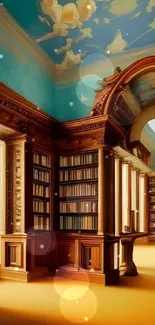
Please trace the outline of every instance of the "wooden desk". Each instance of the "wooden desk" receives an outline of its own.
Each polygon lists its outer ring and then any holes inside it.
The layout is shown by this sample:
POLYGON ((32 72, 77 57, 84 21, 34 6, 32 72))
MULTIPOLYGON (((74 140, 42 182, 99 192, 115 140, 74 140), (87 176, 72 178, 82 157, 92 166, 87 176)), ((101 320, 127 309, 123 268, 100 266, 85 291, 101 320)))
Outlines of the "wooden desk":
POLYGON ((148 235, 148 233, 146 232, 136 232, 134 233, 121 233, 120 237, 121 241, 121 243, 124 247, 124 261, 120 267, 120 275, 129 276, 137 276, 138 274, 136 266, 133 260, 133 256, 134 242, 137 238, 144 237, 148 235))

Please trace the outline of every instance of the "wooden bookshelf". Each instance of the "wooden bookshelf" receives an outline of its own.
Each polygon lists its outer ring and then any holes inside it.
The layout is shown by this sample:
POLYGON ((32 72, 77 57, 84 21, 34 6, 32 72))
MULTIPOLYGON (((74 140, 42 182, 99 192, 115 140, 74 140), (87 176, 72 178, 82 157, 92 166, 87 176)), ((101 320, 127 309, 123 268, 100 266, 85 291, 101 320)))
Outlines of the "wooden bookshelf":
POLYGON ((149 234, 150 238, 155 240, 155 177, 149 177, 149 224, 148 226, 149 230, 149 234))
POLYGON ((90 231, 97 231, 98 225, 98 158, 98 153, 95 149, 95 151, 82 152, 78 154, 68 155, 64 156, 60 156, 59 167, 59 231, 72 231, 76 232, 79 231, 83 232, 90 231))
POLYGON ((50 199, 51 195, 51 158, 49 154, 45 154, 34 150, 33 155, 33 214, 34 230, 48 230, 50 229, 51 205, 50 199))

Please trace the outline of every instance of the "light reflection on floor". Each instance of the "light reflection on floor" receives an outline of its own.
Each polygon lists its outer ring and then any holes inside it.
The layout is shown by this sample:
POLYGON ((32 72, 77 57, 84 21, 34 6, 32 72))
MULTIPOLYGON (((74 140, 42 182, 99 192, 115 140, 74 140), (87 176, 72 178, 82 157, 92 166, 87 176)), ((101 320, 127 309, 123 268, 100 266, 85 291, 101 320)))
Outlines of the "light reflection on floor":
POLYGON ((52 281, 52 279, 43 279, 38 282, 32 283, 18 283, 10 281, 0 281, 0 323, 3 325, 19 325, 36 324, 40 325, 75 324, 116 325, 141 325, 147 322, 150 324, 155 324, 155 246, 135 246, 134 259, 140 273, 139 277, 129 278, 122 278, 120 287, 105 287, 99 284, 89 284, 84 282, 70 281, 58 277, 52 281))

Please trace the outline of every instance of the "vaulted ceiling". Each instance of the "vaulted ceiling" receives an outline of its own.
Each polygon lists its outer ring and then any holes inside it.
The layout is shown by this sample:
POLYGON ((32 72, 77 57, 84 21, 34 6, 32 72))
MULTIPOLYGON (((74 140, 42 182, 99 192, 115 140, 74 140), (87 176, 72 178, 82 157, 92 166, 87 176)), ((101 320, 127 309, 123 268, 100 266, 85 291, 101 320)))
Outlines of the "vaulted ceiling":
POLYGON ((55 65, 56 69, 70 69, 74 65, 87 64, 92 64, 99 60, 100 55, 102 60, 104 57, 109 58, 113 55, 140 48, 151 44, 155 42, 155 0, 76 0, 26 0, 18 1, 2 0, 4 6, 18 22, 40 45, 52 60, 55 65))
MULTIPOLYGON (((54 108, 52 112, 46 109, 46 103, 36 104, 58 119, 67 120, 83 117, 89 115, 91 111, 95 94, 95 89, 99 88, 98 82, 114 72, 116 66, 120 66, 122 70, 137 60, 150 55, 155 55, 155 0, 21 0, 1 0, 3 5, 18 23, 37 43, 49 57, 54 68, 51 72, 55 71, 55 76, 54 81, 56 82, 53 95, 54 108)), ((149 101, 155 100, 155 88, 154 75, 151 75, 134 80, 131 86, 131 90, 142 107, 149 101)))

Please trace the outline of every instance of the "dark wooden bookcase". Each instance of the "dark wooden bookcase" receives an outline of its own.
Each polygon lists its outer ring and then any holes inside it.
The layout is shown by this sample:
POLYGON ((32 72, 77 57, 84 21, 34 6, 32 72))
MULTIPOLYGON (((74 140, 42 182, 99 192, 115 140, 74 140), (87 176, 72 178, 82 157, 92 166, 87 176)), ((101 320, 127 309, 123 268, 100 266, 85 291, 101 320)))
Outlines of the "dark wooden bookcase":
POLYGON ((49 230, 50 228, 51 212, 51 155, 46 152, 40 151, 39 151, 35 149, 33 151, 33 224, 34 230, 49 230))
POLYGON ((60 231, 85 232, 93 232, 97 231, 98 207, 98 153, 95 149, 94 151, 90 151, 75 153, 68 155, 64 156, 60 156, 59 167, 59 227, 58 225, 60 231))
POLYGON ((154 177, 150 177, 148 178, 149 182, 149 223, 148 227, 149 231, 149 236, 150 240, 155 240, 155 175, 154 177))

